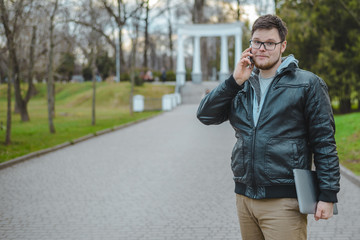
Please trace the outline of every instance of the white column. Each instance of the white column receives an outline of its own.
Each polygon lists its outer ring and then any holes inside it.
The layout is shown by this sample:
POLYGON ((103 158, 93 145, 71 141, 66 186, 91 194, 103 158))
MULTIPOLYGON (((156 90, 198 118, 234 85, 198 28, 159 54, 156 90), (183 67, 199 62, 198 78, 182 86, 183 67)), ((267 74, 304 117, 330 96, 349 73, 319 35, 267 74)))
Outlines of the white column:
POLYGON ((201 83, 202 77, 201 68, 201 64, 200 45, 200 36, 194 36, 194 50, 193 61, 192 80, 195 83, 201 83))
POLYGON ((228 57, 228 49, 227 40, 227 36, 223 35, 221 37, 221 63, 219 77, 220 81, 221 81, 225 80, 228 76, 229 74, 228 57))
POLYGON ((235 70, 236 65, 240 59, 241 57, 242 48, 242 44, 241 33, 235 35, 235 52, 234 67, 235 70))
POLYGON ((180 31, 178 31, 177 50, 177 60, 176 79, 176 85, 181 86, 185 84, 186 71, 185 68, 183 44, 183 37, 180 31))

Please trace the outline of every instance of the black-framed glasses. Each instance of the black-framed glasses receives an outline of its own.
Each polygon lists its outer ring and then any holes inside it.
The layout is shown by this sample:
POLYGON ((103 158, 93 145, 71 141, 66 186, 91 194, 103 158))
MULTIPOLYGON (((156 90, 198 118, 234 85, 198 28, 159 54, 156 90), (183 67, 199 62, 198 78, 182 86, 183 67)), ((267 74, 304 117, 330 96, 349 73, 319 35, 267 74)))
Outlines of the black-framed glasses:
POLYGON ((263 42, 255 40, 251 40, 249 41, 252 48, 256 49, 260 49, 262 45, 264 46, 265 50, 267 50, 271 51, 275 49, 277 45, 283 43, 283 41, 279 42, 275 43, 277 42, 263 42))

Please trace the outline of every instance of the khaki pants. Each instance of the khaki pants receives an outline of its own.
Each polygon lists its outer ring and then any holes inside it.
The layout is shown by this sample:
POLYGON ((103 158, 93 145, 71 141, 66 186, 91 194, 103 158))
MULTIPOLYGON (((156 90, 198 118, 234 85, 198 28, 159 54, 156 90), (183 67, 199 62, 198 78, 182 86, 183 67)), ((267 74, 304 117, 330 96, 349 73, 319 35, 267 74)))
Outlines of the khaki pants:
POLYGON ((307 240, 307 215, 300 214, 297 199, 288 198, 270 199, 263 199, 259 200, 251 199, 236 193, 236 202, 242 238, 244 240, 307 240))

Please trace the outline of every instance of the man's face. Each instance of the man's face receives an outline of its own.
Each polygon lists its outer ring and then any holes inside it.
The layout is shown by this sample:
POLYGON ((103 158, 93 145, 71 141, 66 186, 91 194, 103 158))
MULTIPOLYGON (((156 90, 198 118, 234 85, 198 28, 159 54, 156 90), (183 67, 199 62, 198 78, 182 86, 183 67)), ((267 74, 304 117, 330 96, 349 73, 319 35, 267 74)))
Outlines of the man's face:
MULTIPOLYGON (((261 70, 269 70, 275 67, 277 68, 281 63, 281 54, 285 51, 286 47, 286 41, 282 42, 284 43, 277 44, 274 50, 265 49, 264 44, 261 45, 260 49, 256 49, 252 46, 253 59, 257 68, 261 70)), ((269 42, 276 43, 281 42, 281 40, 277 29, 274 28, 269 30, 265 29, 259 29, 254 32, 252 37, 252 41, 269 42)))

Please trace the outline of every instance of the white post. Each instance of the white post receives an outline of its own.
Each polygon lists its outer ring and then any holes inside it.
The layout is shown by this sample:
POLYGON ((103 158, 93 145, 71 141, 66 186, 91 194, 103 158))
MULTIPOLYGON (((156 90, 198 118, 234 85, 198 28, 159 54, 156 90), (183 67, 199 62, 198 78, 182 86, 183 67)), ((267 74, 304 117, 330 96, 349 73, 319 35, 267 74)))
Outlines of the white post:
POLYGON ((164 111, 168 111, 172 110, 173 106, 172 105, 172 97, 168 94, 164 95, 163 94, 162 101, 162 110, 164 111))
POLYGON ((185 80, 186 74, 184 58, 183 47, 183 37, 180 30, 178 30, 177 51, 177 60, 176 79, 176 85, 178 86, 182 86, 185 84, 185 80))
POLYGON ((227 78, 229 74, 228 57, 228 49, 227 40, 227 36, 223 35, 221 37, 221 66, 219 76, 220 81, 224 81, 227 78))
POLYGON ((193 61, 192 80, 195 83, 201 83, 202 77, 201 69, 200 46, 200 36, 195 36, 194 39, 194 50, 193 61))
POLYGON ((133 111, 136 112, 143 112, 144 110, 144 96, 140 95, 137 95, 133 96, 133 111))
POLYGON ((237 62, 240 61, 242 49, 242 45, 241 32, 235 35, 235 53, 234 66, 234 70, 236 66, 237 62))

